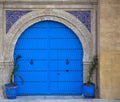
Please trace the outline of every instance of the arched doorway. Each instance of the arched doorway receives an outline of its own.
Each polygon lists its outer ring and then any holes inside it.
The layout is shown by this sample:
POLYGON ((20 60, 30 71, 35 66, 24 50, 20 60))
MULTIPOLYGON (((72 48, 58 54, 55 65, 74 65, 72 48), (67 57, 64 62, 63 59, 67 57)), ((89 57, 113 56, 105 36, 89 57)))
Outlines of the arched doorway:
POLYGON ((24 84, 21 83, 20 79, 16 77, 14 78, 15 82, 15 83, 19 84, 18 91, 18 95, 80 95, 82 94, 83 76, 83 50, 82 45, 79 39, 73 31, 61 23, 60 23, 53 21, 48 20, 40 22, 39 22, 31 26, 24 31, 19 38, 16 44, 14 51, 14 57, 15 59, 17 55, 21 55, 22 57, 19 61, 20 67, 18 71, 15 73, 21 75, 24 79, 24 84))

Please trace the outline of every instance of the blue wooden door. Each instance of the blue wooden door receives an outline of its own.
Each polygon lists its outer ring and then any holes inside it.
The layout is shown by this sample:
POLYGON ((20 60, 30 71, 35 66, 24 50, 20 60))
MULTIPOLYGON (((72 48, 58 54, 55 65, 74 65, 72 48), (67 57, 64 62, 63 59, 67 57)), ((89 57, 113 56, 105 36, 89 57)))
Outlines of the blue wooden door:
POLYGON ((60 23, 52 21, 44 21, 35 24, 31 26, 22 33, 17 42, 15 47, 14 54, 14 58, 15 60, 16 56, 21 55, 22 57, 19 61, 20 68, 16 71, 16 75, 18 74, 19 75, 24 79, 24 84, 22 84, 20 79, 16 76, 14 77, 14 81, 19 85, 18 90, 18 95, 80 95, 82 94, 83 76, 83 61, 82 63, 83 57, 83 50, 81 42, 73 31, 64 25, 60 23))

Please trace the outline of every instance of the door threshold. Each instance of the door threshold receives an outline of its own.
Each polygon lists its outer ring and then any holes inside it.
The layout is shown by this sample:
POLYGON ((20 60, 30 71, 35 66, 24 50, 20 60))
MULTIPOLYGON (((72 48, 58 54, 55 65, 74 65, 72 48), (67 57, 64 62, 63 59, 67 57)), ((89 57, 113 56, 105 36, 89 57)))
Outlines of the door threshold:
POLYGON ((26 98, 24 97, 29 98, 35 99, 33 98, 46 99, 83 99, 85 98, 81 95, 82 96, 17 96, 21 98, 23 97, 26 98))

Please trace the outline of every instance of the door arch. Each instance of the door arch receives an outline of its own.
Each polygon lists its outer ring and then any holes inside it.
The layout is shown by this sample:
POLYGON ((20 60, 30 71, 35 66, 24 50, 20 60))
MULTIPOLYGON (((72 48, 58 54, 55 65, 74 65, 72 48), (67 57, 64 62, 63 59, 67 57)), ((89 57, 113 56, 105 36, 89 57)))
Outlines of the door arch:
POLYGON ((71 29, 76 33, 79 38, 83 46, 84 51, 84 55, 83 59, 84 63, 91 61, 93 49, 92 42, 93 42, 92 39, 92 34, 90 34, 90 33, 80 21, 72 15, 62 10, 52 9, 48 10, 47 8, 47 10, 39 11, 40 10, 36 11, 33 11, 29 13, 24 16, 21 17, 11 28, 5 37, 5 42, 7 46, 4 47, 4 51, 3 53, 5 61, 13 61, 13 57, 14 49, 16 43, 19 37, 22 33, 26 29, 33 24, 38 22, 46 20, 50 20, 60 22, 62 23, 71 29))
POLYGON ((24 79, 24 84, 21 84, 20 79, 16 77, 14 78, 15 82, 15 83, 19 84, 18 93, 18 95, 80 95, 82 94, 83 76, 83 50, 82 45, 79 39, 74 32, 63 24, 58 22, 47 20, 45 21, 39 22, 34 24, 28 28, 22 33, 17 42, 14 51, 14 57, 15 59, 17 55, 21 55, 22 57, 19 62, 20 66, 19 70, 15 74, 20 74, 24 79))

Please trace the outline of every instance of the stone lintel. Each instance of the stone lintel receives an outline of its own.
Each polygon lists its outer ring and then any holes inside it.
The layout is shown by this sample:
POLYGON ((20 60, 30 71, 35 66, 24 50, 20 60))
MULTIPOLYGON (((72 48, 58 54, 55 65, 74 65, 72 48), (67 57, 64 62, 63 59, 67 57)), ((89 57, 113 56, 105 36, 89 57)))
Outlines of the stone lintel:
POLYGON ((30 3, 34 4, 35 3, 48 4, 91 4, 96 5, 98 1, 99 0, 0 0, 0 3, 6 3, 4 4, 15 3, 20 3, 25 4, 26 3, 30 3))

